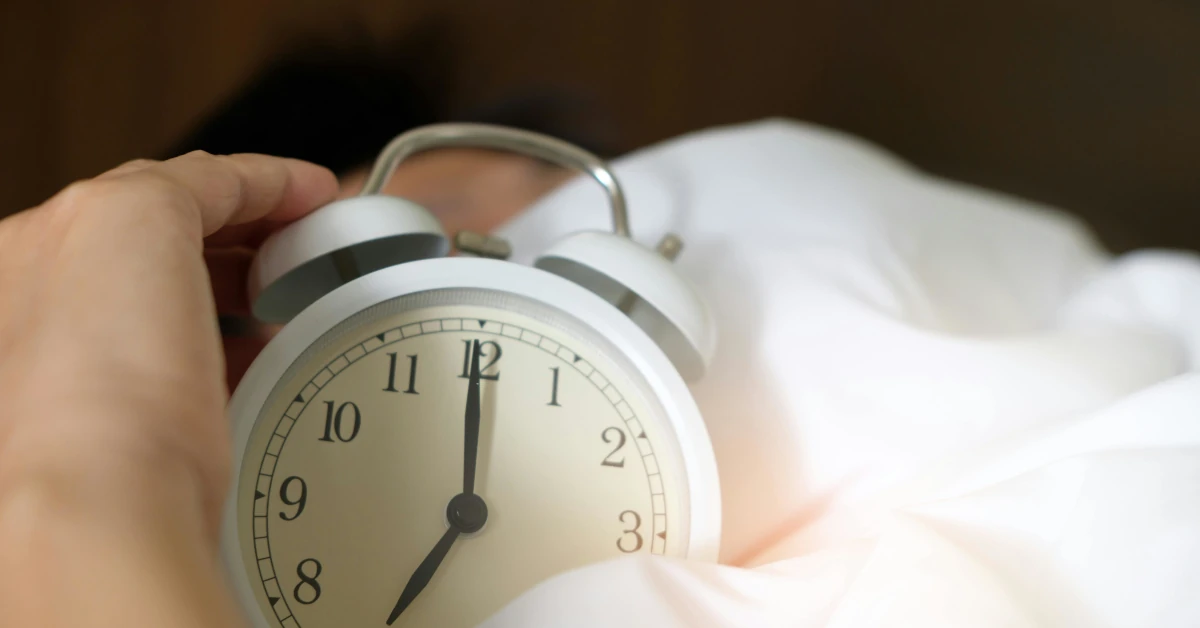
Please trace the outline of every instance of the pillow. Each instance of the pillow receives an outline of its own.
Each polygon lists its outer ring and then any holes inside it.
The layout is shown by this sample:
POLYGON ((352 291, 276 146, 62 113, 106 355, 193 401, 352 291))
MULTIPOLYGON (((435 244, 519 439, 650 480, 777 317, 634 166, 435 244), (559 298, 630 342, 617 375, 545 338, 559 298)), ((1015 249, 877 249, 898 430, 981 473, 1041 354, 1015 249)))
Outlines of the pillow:
MULTIPOLYGON (((720 471, 724 509, 721 566, 663 559, 624 558, 563 574, 533 589, 490 620, 487 627, 634 626, 709 628, 732 626, 1200 626, 1200 472, 1200 379, 1192 372, 1200 342, 1200 260, 1187 253, 1143 252, 1113 259, 1098 246, 1083 224, 1058 210, 925 175, 873 146, 835 132, 782 119, 695 133, 627 156, 614 164, 628 195, 633 235, 649 245, 670 230, 687 243, 678 264, 713 308, 721 337, 708 375, 692 387, 710 432, 720 471)), ((603 196, 594 183, 580 178, 546 198, 500 230, 526 262, 567 232, 610 228, 603 196)))

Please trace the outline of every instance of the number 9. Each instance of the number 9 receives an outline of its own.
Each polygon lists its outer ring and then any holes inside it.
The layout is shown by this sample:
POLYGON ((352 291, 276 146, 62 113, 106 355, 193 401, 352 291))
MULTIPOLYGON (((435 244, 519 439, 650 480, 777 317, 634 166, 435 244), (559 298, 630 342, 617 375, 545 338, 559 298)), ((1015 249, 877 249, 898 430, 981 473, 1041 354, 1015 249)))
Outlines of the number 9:
POLYGON ((305 508, 307 499, 307 487, 305 481, 297 476, 290 476, 284 480, 280 487, 279 496, 283 503, 290 506, 298 506, 297 510, 290 517, 281 511, 278 516, 285 521, 292 521, 299 517, 305 508), (300 484, 300 494, 297 500, 293 500, 289 498, 289 486, 297 480, 300 484))

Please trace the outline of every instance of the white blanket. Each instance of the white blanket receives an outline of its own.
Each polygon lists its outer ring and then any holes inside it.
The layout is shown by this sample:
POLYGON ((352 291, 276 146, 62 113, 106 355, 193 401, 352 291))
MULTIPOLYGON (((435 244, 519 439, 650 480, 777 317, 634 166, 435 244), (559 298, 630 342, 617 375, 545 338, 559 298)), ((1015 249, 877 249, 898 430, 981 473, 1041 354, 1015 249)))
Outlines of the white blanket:
MULTIPOLYGON (((688 246, 678 263, 715 309, 722 337, 712 370, 693 389, 711 433, 721 475, 725 519, 720 566, 658 559, 623 559, 581 569, 544 582, 484 624, 489 628, 620 628, 1061 626, 1200 627, 1200 377, 1192 372, 1200 358, 1200 260, 1188 253, 1146 252, 1111 259, 1076 220, 1050 209, 928 176, 873 147, 833 132, 790 122, 770 121, 687 136, 619 160, 616 167, 630 198, 632 228, 649 245, 668 230, 682 234, 688 246)), ((610 225, 602 197, 591 181, 576 180, 503 229, 526 262, 565 232, 610 225)))

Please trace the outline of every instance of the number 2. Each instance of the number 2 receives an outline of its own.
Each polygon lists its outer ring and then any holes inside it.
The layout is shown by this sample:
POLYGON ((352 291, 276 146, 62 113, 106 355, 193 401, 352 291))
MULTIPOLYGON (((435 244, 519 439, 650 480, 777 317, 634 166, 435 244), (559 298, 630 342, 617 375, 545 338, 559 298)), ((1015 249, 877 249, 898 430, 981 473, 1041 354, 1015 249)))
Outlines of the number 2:
POLYGON ((614 427, 608 427, 602 433, 602 438, 605 443, 612 443, 612 439, 609 437, 610 432, 616 432, 617 443, 613 450, 607 455, 600 465, 619 468, 623 468, 625 463, 624 456, 619 460, 611 459, 622 449, 626 442, 626 437, 624 433, 620 428, 614 427))

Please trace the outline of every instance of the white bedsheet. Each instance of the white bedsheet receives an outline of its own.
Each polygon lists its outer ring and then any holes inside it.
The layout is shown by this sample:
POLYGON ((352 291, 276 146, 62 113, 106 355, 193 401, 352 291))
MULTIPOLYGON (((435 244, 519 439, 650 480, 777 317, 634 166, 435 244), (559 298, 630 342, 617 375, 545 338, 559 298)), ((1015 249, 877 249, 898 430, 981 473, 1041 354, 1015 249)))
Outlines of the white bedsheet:
MULTIPOLYGON (((564 574, 533 589, 486 623, 485 627, 716 627, 1055 626, 1200 627, 1200 376, 1192 372, 1200 356, 1200 260, 1188 253, 1147 252, 1111 259, 1078 222, 1048 208, 927 176, 865 143, 825 130, 785 121, 766 121, 687 136, 618 160, 637 238, 651 244, 668 229, 688 242, 679 264, 714 307, 722 339, 712 370, 693 389, 709 427, 720 469, 724 515, 721 566, 655 559, 621 559, 564 574)), ((591 181, 576 180, 503 229, 525 262, 565 232, 610 225, 601 194, 591 181)))

